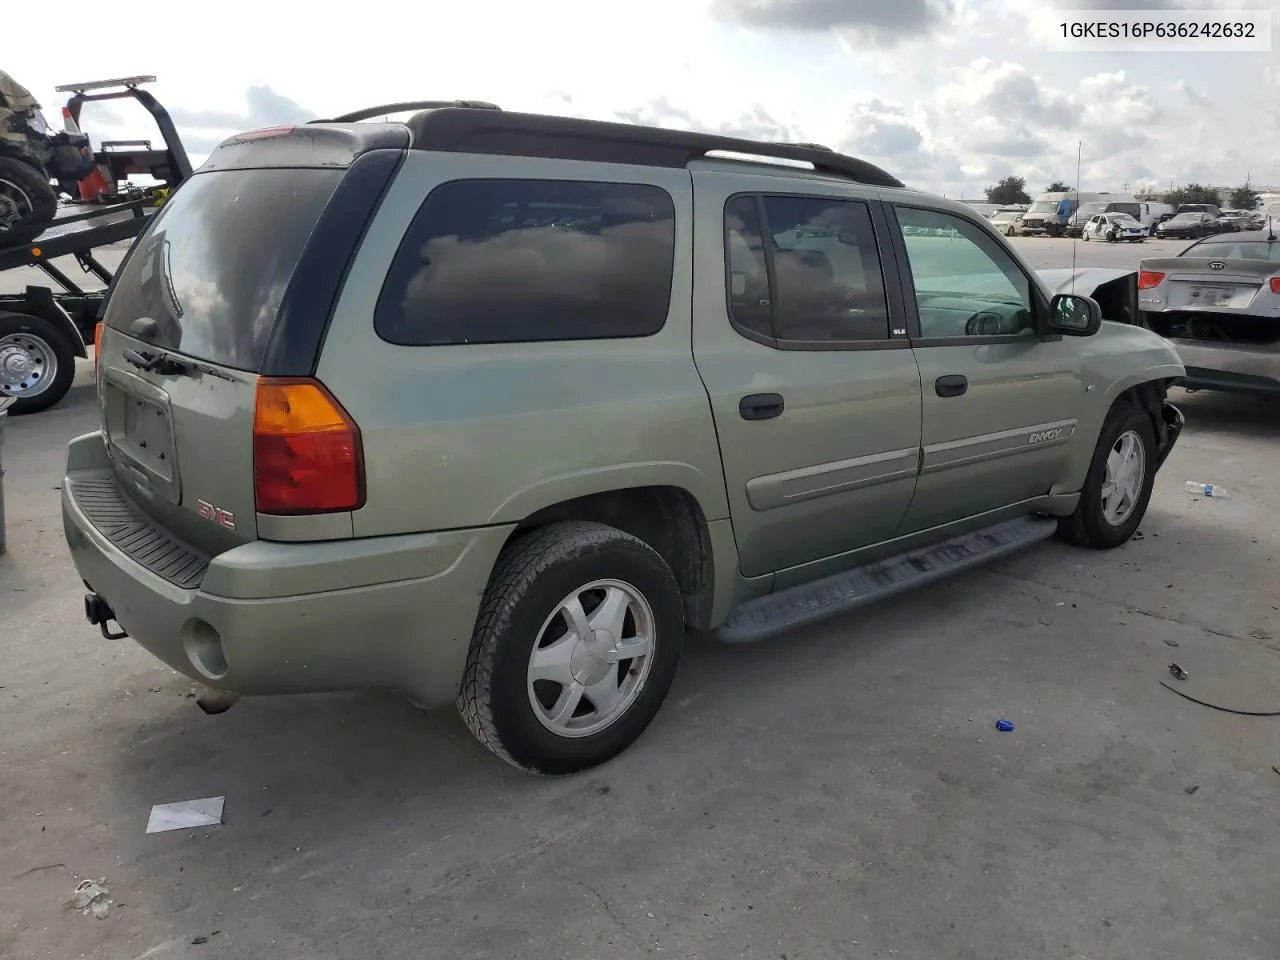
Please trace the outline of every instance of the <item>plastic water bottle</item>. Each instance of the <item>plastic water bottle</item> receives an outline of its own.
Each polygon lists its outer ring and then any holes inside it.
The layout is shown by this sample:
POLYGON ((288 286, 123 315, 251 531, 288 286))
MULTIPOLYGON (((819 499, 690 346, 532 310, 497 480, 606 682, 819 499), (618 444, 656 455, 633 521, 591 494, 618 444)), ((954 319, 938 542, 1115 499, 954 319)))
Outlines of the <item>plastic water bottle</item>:
POLYGON ((1185 485, 1187 493, 1197 495, 1214 498, 1224 498, 1227 492, 1220 486, 1210 483, 1206 483, 1194 481, 1187 481, 1185 485))

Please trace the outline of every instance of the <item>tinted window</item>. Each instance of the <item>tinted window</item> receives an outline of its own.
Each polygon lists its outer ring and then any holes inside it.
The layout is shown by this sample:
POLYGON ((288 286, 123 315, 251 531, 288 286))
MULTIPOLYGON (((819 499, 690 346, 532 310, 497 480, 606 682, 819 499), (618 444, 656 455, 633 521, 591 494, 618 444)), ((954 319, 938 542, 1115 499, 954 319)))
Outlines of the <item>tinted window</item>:
POLYGON ((141 339, 203 360, 245 370, 258 369, 282 299, 312 229, 344 173, 337 169, 271 169, 205 173, 192 177, 175 192, 129 256, 106 306, 104 322, 127 333, 135 320, 146 317, 155 321, 154 333, 141 339))
POLYGON ((725 219, 726 262, 728 273, 729 312, 734 323, 762 336, 774 338, 770 279, 768 275, 757 200, 754 196, 741 196, 732 199, 726 206, 725 219))
POLYGON ((674 202, 663 189, 647 185, 524 180, 462 180, 441 185, 428 196, 410 226, 389 271, 374 317, 378 335, 398 345, 433 345, 635 337, 653 334, 662 328, 669 310, 675 245, 674 202))
POLYGON ((774 324, 778 340, 805 342, 885 340, 889 337, 888 311, 878 251, 867 206, 857 201, 769 196, 763 199, 773 255, 776 304, 774 324))
POLYGON ((980 226, 947 213, 898 207, 895 214, 902 229, 924 339, 1017 334, 1032 329, 1034 315, 1030 281, 1003 247, 980 226))
POLYGON ((765 227, 763 231, 757 197, 733 198, 726 207, 726 237, 730 315, 736 324, 753 332, 793 343, 849 342, 889 339, 888 312, 880 261, 868 209, 864 203, 821 198, 763 197, 765 227))

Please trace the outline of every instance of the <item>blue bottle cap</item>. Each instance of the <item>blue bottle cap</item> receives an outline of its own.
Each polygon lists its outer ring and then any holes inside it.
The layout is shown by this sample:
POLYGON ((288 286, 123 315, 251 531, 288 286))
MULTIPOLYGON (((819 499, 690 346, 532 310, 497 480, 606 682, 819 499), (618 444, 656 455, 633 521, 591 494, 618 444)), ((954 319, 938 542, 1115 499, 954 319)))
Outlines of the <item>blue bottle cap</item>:
POLYGON ((997 729, 1003 732, 1010 732, 1014 730, 1014 724, 1010 721, 1002 719, 997 721, 995 725, 997 729))

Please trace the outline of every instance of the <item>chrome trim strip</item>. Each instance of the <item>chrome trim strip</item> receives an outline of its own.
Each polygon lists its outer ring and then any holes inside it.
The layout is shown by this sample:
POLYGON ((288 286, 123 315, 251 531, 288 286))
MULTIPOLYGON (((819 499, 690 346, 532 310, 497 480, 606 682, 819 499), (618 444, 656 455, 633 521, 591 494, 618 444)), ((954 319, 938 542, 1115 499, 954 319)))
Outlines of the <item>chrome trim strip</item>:
POLYGON ((922 474, 926 474, 1068 443, 1074 435, 1078 420, 1071 419, 1034 425, 925 446, 922 474))
POLYGON ((747 501, 754 510, 762 511, 891 481, 916 476, 918 468, 919 448, 914 447, 806 467, 751 479, 746 484, 747 501))

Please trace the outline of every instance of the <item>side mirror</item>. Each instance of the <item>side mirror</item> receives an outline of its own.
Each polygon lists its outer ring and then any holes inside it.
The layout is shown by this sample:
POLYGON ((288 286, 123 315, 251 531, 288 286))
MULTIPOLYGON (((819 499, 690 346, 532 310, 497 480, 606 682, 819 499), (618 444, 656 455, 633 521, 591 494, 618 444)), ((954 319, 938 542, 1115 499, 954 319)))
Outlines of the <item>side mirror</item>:
POLYGON ((1102 317, 1101 307, 1093 298, 1072 294, 1059 294, 1054 296, 1050 304, 1048 328, 1050 332, 1067 336, 1085 337, 1094 335, 1100 328, 1102 317))

